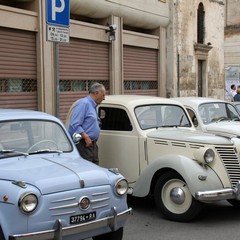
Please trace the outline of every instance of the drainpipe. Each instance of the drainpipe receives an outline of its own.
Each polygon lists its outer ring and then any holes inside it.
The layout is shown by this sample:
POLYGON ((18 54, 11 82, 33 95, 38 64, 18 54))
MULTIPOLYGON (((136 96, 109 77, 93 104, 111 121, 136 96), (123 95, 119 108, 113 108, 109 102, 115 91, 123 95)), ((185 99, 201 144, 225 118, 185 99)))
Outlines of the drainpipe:
POLYGON ((180 66, 179 53, 177 53, 177 96, 180 97, 180 66))

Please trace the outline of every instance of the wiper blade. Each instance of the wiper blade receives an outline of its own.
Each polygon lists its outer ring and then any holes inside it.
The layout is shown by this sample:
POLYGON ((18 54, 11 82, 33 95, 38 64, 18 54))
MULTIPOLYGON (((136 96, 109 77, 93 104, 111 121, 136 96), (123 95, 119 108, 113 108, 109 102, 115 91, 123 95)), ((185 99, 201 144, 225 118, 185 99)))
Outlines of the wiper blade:
POLYGON ((44 153, 58 153, 59 154, 63 152, 64 151, 59 150, 47 149, 39 149, 41 150, 37 150, 35 151, 29 152, 29 154, 33 154, 44 153))
POLYGON ((173 124, 169 125, 162 125, 158 127, 157 128, 157 129, 162 128, 172 128, 179 127, 179 125, 173 124))
POLYGON ((20 154, 26 156, 30 155, 27 153, 18 151, 14 149, 2 149, 1 151, 0 149, 0 153, 4 153, 2 154, 9 153, 13 153, 20 154))

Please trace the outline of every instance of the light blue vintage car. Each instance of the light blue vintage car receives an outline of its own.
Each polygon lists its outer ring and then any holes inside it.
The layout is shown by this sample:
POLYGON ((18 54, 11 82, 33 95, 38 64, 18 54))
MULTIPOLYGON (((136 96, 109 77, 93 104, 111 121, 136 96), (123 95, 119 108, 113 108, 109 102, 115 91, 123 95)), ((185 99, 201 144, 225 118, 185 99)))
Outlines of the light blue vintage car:
POLYGON ((9 240, 61 239, 76 240, 90 238, 96 240, 103 239, 122 240, 123 230, 131 210, 127 205, 126 196, 128 188, 128 184, 124 177, 115 169, 105 169, 82 159, 61 121, 54 117, 45 113, 27 110, 20 110, 0 109, 0 234, 0 240, 9 240))

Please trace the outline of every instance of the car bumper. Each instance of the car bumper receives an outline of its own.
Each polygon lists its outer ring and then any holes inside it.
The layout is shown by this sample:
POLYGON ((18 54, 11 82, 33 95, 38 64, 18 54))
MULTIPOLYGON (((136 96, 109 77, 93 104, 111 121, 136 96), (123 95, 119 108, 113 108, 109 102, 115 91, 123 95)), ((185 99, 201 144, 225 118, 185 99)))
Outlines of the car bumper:
POLYGON ((240 181, 239 181, 234 188, 226 188, 218 190, 202 191, 200 191, 196 192, 195 197, 197 200, 202 201, 211 201, 224 200, 233 199, 240 200, 240 181))
POLYGON ((55 229, 48 230, 44 231, 28 233, 24 234, 18 234, 10 236, 9 235, 9 240, 40 240, 38 239, 45 240, 51 240, 49 239, 60 240, 66 236, 70 236, 74 234, 78 234, 82 232, 90 231, 99 228, 103 228, 107 226, 111 228, 112 232, 113 231, 117 230, 117 223, 120 221, 126 220, 131 213, 132 215, 132 209, 130 208, 125 211, 118 213, 116 212, 116 208, 113 208, 113 215, 108 217, 86 223, 81 224, 68 227, 62 227, 62 224, 60 219, 55 221, 55 229))

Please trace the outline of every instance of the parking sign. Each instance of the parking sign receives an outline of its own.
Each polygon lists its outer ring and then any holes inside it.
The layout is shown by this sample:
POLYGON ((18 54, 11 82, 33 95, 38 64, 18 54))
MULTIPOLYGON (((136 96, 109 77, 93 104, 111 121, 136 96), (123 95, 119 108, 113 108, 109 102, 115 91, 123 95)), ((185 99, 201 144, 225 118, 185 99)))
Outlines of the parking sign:
POLYGON ((59 25, 65 27, 69 27, 70 11, 70 0, 46 0, 46 4, 47 20, 46 18, 47 24, 54 25, 59 25))

